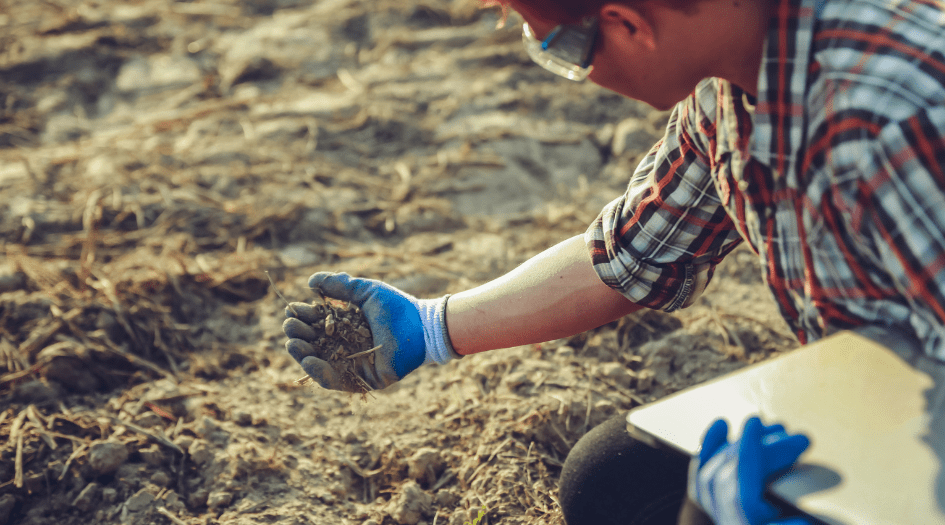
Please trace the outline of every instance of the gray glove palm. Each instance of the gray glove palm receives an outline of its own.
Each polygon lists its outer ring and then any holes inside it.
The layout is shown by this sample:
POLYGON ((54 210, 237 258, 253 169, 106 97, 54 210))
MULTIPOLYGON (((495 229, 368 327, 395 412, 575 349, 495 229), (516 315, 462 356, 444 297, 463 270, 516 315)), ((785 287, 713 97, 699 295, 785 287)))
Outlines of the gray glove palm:
MULTIPOLYGON (((420 300, 380 281, 354 278, 345 273, 318 272, 310 277, 309 286, 322 295, 351 303, 359 307, 368 320, 375 345, 379 345, 373 363, 366 359, 359 360, 359 376, 373 389, 382 389, 398 381, 423 364, 431 362, 442 364, 460 356, 451 347, 445 321, 445 309, 448 296, 430 300, 420 300)), ((306 324, 316 321, 308 318, 295 319, 295 313, 287 308, 287 319, 282 327, 290 340, 285 344, 289 353, 321 387, 334 390, 350 390, 335 369, 327 362, 315 356, 314 348, 305 339, 312 329, 306 324)), ((299 317, 308 316, 299 309, 299 317)))

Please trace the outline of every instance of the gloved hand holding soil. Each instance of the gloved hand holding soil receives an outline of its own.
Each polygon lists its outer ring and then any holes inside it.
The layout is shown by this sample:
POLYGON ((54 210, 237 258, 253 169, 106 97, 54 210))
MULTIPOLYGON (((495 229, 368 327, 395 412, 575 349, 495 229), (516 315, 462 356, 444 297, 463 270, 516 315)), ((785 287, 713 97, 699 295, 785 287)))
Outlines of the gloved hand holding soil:
POLYGON ((419 300, 380 281, 354 278, 344 273, 318 272, 310 278, 309 285, 316 293, 348 303, 352 308, 323 304, 292 303, 286 310, 287 318, 282 327, 289 339, 285 347, 311 378, 324 388, 359 393, 386 388, 423 364, 434 363, 443 364, 459 356, 451 347, 445 321, 446 296, 436 299, 419 300))
POLYGON ((335 305, 328 302, 308 304, 297 302, 286 308, 287 319, 284 323, 284 330, 293 337, 286 346, 290 353, 300 363, 307 357, 322 374, 316 381, 328 388, 352 392, 363 393, 373 390, 361 377, 368 375, 369 369, 374 367, 378 348, 374 347, 369 324, 361 311, 350 305, 335 305))

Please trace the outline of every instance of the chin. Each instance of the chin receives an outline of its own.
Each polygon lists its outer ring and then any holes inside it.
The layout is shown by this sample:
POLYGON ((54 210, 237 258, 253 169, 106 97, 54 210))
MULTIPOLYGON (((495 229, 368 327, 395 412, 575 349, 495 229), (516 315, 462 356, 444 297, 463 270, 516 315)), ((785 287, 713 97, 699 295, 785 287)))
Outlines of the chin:
POLYGON ((670 110, 677 105, 679 101, 673 102, 652 102, 644 100, 644 102, 651 106, 655 109, 661 111, 666 111, 670 110))
POLYGON ((647 104, 659 111, 667 111, 673 108, 681 101, 685 99, 685 96, 678 99, 668 99, 664 96, 658 97, 660 98, 652 97, 636 96, 618 91, 618 93, 627 97, 647 104))
POLYGON ((638 100, 647 104, 660 111, 665 111, 673 109, 678 103, 686 99, 692 92, 691 90, 675 89, 668 89, 664 91, 656 93, 649 93, 650 96, 641 96, 638 100))
POLYGON ((664 92, 656 94, 645 94, 634 92, 625 85, 615 85, 605 82, 600 82, 593 78, 593 72, 590 79, 600 86, 623 96, 646 103, 655 109, 661 111, 666 111, 671 109, 679 102, 683 100, 688 96, 688 92, 680 96, 668 97, 668 93, 664 92))

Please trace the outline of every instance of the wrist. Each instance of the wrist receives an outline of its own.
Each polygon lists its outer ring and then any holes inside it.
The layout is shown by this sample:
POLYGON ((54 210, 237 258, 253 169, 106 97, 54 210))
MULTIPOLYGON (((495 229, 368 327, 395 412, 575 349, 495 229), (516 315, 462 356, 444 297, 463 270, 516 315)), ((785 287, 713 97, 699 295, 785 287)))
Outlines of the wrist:
POLYGON ((462 355, 458 354, 452 346, 446 323, 446 306, 449 294, 437 299, 418 300, 417 304, 423 328, 426 354, 424 364, 432 362, 443 365, 454 359, 462 358, 462 355))
POLYGON ((698 456, 693 458, 690 465, 690 481, 687 495, 716 523, 747 525, 752 523, 746 516, 738 476, 738 446, 726 445, 700 467, 698 456))

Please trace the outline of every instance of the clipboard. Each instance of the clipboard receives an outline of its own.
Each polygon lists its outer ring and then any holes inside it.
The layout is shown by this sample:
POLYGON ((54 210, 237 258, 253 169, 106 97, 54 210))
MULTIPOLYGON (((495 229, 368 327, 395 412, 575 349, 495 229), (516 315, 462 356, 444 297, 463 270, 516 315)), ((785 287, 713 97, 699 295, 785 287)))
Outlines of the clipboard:
POLYGON ((811 445, 794 469, 769 485, 770 494, 830 525, 945 525, 945 473, 945 440, 935 429, 943 390, 942 380, 910 364, 903 356, 911 355, 913 348, 892 350, 874 340, 852 332, 842 332, 775 358, 753 365, 629 411, 626 428, 634 437, 655 446, 665 446, 690 456, 698 452, 704 432, 718 417, 728 420, 730 442, 738 439, 746 419, 756 414, 767 424, 782 423, 790 433, 802 432, 811 438, 811 445))

